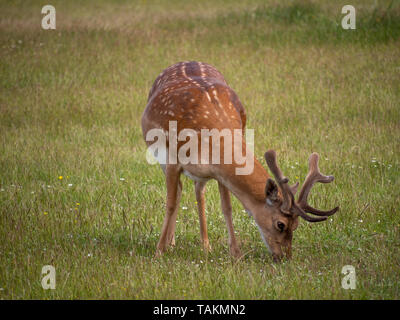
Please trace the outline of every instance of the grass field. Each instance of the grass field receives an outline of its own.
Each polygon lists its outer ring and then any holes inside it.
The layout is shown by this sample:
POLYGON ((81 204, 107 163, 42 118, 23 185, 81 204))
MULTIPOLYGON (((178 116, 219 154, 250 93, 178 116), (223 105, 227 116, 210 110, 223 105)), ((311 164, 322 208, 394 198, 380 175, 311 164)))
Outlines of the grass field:
POLYGON ((348 1, 184 1, 94 1, 50 1, 57 11, 57 30, 41 30, 41 8, 49 1, 0 1, 0 299, 360 299, 400 299, 400 1, 351 1, 357 12, 357 30, 343 30, 341 9, 348 1), (292 261, 273 264, 254 224, 237 200, 233 200, 234 224, 244 257, 237 261, 229 256, 228 236, 220 206, 216 182, 209 182, 206 196, 209 233, 212 252, 206 255, 201 248, 193 182, 183 176, 184 191, 177 223, 176 247, 159 259, 153 258, 164 214, 166 189, 162 170, 146 162, 140 120, 152 82, 165 67, 184 60, 198 60, 212 64, 221 71, 246 108, 249 128, 255 129, 255 153, 262 162, 264 152, 271 148, 277 151, 281 167, 292 182, 303 181, 307 172, 307 159, 313 150, 321 154, 321 171, 336 176, 333 184, 315 186, 310 200, 315 206, 327 209, 339 204, 342 210, 326 222, 313 224, 302 221, 294 236, 292 261), (44 290, 41 285, 43 265, 54 265, 58 284, 55 290, 44 290), (341 285, 344 265, 354 265, 358 287, 354 290, 344 290, 341 285))

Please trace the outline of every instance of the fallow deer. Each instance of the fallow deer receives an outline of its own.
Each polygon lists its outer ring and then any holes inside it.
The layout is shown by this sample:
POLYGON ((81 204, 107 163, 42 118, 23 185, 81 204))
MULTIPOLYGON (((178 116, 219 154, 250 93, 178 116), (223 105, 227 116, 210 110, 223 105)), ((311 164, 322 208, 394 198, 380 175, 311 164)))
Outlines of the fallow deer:
MULTIPOLYGON (((314 182, 330 183, 335 177, 322 175, 318 167, 319 154, 313 153, 309 159, 309 171, 296 202, 295 197, 298 185, 289 186, 288 180, 281 171, 277 163, 275 150, 268 150, 264 156, 267 164, 275 179, 274 181, 257 159, 253 158, 254 164, 253 171, 247 175, 237 175, 235 169, 241 165, 235 162, 229 163, 181 163, 178 158, 177 163, 167 162, 161 165, 166 179, 167 194, 166 199, 166 212, 156 252, 156 257, 164 252, 168 245, 175 245, 175 226, 182 189, 180 178, 182 173, 194 180, 194 184, 200 222, 200 232, 204 249, 210 250, 207 229, 205 211, 205 190, 206 182, 211 179, 217 180, 223 212, 228 230, 230 251, 235 258, 242 255, 233 229, 230 193, 234 194, 240 201, 248 213, 253 217, 265 244, 276 262, 284 257, 291 258, 292 232, 298 227, 298 216, 310 222, 317 222, 325 220, 339 209, 339 206, 329 211, 321 211, 308 205, 307 198, 314 182), (316 215, 310 217, 307 213, 316 215)), ((164 70, 156 79, 149 93, 147 106, 142 116, 141 124, 144 138, 151 129, 168 130, 170 121, 176 121, 178 133, 186 127, 199 132, 203 129, 228 129, 232 131, 236 129, 245 130, 246 120, 245 111, 237 95, 228 85, 221 73, 209 64, 194 61, 177 63, 164 70)), ((243 139, 242 144, 243 151, 246 152, 246 144, 243 139)), ((178 142, 178 150, 184 142, 178 142)), ((165 149, 168 154, 168 141, 165 149)), ((146 141, 147 145, 151 145, 151 141, 146 141)))

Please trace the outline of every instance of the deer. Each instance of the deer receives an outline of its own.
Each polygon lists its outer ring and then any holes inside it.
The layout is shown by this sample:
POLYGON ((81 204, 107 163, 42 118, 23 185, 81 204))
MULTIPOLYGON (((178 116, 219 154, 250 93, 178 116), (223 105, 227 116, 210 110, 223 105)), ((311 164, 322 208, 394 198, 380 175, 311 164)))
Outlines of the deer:
MULTIPOLYGON (((254 156, 253 171, 246 175, 238 175, 235 170, 242 165, 234 161, 230 163, 184 163, 178 159, 176 163, 168 160, 160 164, 166 179, 166 201, 165 214, 155 256, 159 257, 170 247, 175 246, 175 231, 177 215, 183 187, 180 177, 184 174, 193 180, 200 226, 200 233, 203 249, 207 252, 211 250, 208 237, 205 204, 206 183, 212 179, 217 180, 221 206, 228 232, 228 242, 231 255, 236 258, 243 257, 234 231, 232 216, 231 193, 239 200, 247 212, 254 220, 263 241, 274 261, 278 262, 285 258, 290 259, 292 255, 292 243, 293 233, 299 225, 299 217, 311 223, 324 221, 339 210, 338 206, 331 210, 325 211, 314 208, 308 204, 307 199, 311 189, 316 182, 331 183, 335 177, 323 175, 319 169, 319 155, 313 152, 309 158, 309 170, 296 201, 295 197, 299 184, 289 185, 289 179, 284 176, 277 162, 276 152, 271 149, 265 153, 264 157, 272 177, 254 156)), ((176 129, 178 133, 186 128, 192 129, 199 133, 201 129, 211 129, 246 130, 246 112, 236 93, 229 86, 221 73, 214 67, 206 63, 194 61, 186 61, 174 64, 159 74, 151 88, 148 96, 147 105, 142 115, 141 122, 142 132, 148 147, 152 144, 146 137, 150 130, 157 129, 167 132, 171 121, 177 121, 176 129)), ((243 134, 241 143, 244 153, 248 149, 243 134)), ((171 142, 166 141, 166 151, 168 155, 171 142)), ((182 140, 177 146, 178 151, 182 146, 182 140)), ((225 145, 220 145, 221 151, 225 145)))

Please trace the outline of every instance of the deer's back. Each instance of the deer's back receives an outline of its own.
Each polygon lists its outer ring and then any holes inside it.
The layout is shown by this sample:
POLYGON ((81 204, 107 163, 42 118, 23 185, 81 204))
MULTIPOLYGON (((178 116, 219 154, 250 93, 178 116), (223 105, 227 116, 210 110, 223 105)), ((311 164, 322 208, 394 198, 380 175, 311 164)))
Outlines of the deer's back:
POLYGON ((229 87, 221 73, 212 66, 206 63, 190 61, 192 62, 181 62, 171 66, 164 70, 156 79, 150 91, 148 98, 148 103, 142 119, 142 125, 144 133, 148 130, 154 128, 161 128, 167 130, 169 121, 177 121, 178 127, 178 131, 187 128, 198 130, 203 129, 220 129, 224 128, 235 129, 244 129, 246 120, 245 111, 235 92, 229 87))

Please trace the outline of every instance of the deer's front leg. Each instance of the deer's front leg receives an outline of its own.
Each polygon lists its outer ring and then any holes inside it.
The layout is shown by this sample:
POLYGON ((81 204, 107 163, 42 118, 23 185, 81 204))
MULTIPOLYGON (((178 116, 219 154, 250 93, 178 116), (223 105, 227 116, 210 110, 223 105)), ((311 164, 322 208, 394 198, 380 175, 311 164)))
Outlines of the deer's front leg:
POLYGON ((232 209, 230 195, 229 191, 224 185, 219 182, 218 181, 219 193, 220 191, 221 205, 222 209, 225 219, 228 231, 229 238, 230 252, 234 257, 238 258, 241 256, 241 252, 237 243, 237 241, 234 233, 232 217, 232 209))
POLYGON ((156 256, 161 255, 165 250, 168 244, 174 244, 174 235, 178 205, 178 201, 180 197, 181 189, 181 185, 179 180, 180 172, 178 166, 174 165, 166 165, 165 173, 166 179, 167 192, 166 203, 166 212, 159 241, 157 247, 156 256))
POLYGON ((200 225, 200 232, 204 250, 206 251, 210 251, 211 249, 209 242, 207 229, 207 225, 205 211, 205 188, 206 182, 200 182, 196 181, 195 184, 195 191, 198 210, 200 225))

